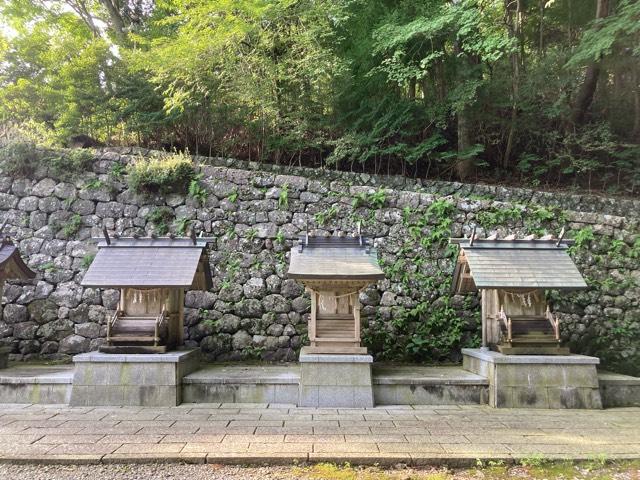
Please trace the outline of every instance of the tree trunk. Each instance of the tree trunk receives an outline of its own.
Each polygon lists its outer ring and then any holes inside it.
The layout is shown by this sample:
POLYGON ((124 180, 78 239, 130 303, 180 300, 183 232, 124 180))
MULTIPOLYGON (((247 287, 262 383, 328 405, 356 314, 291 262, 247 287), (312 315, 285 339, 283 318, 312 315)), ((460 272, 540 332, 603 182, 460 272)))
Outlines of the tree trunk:
POLYGON ((522 39, 522 0, 517 0, 515 4, 516 6, 515 15, 511 14, 508 0, 505 6, 508 20, 507 23, 511 37, 516 39, 518 45, 518 49, 512 53, 511 58, 512 73, 511 80, 511 104, 512 102, 511 115, 507 143, 503 157, 503 168, 508 168, 511 162, 511 155, 513 148, 518 112, 518 107, 519 87, 521 64, 523 56, 522 51, 523 42, 522 39))
POLYGON ((634 110, 634 125, 632 133, 632 138, 637 141, 640 141, 640 77, 639 68, 636 63, 633 70, 632 80, 633 84, 634 110))
MULTIPOLYGON (((575 125, 583 123, 593 100, 601 70, 601 65, 599 60, 593 62, 587 66, 584 80, 577 93, 571 117, 572 123, 575 125)), ((596 19, 601 19, 607 17, 609 13, 609 0, 597 0, 596 19)))
POLYGON ((466 106, 458 111, 457 120, 457 147, 459 156, 455 165, 455 171, 460 180, 464 180, 473 173, 473 159, 464 154, 472 145, 472 140, 471 127, 468 116, 468 107, 466 106))
POLYGON ((127 25, 126 25, 122 15, 117 6, 112 0, 100 0, 100 2, 106 9, 109 15, 111 22, 111 26, 116 36, 119 41, 124 43, 126 40, 126 32, 125 32, 127 25))

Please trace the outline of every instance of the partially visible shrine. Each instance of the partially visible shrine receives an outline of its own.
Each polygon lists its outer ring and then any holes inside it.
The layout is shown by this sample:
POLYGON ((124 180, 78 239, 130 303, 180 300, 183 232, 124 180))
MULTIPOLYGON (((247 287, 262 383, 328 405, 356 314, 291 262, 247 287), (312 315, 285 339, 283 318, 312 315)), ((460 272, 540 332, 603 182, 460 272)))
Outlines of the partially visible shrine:
MULTIPOLYGON (((0 242, 0 300, 3 294, 5 281, 9 279, 28 280, 35 278, 36 274, 25 264, 20 255, 19 249, 11 240, 8 236, 3 236, 0 242)), ((0 347, 0 368, 6 368, 8 361, 8 355, 11 351, 11 347, 0 347)), ((0 233, 2 232, 2 228, 0 228, 0 233)))

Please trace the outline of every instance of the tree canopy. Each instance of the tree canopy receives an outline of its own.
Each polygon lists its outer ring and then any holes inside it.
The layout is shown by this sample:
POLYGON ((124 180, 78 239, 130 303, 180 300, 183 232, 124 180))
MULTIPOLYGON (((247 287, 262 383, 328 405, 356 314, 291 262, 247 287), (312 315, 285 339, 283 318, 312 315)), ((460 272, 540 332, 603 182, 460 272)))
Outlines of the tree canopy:
POLYGON ((634 194, 640 182, 640 2, 636 0, 429 0, 422 2, 398 0, 7 0, 0 5, 0 118, 4 125, 44 143, 65 145, 73 135, 86 134, 105 144, 145 146, 263 161, 416 176, 515 182, 529 185, 568 186, 634 194))

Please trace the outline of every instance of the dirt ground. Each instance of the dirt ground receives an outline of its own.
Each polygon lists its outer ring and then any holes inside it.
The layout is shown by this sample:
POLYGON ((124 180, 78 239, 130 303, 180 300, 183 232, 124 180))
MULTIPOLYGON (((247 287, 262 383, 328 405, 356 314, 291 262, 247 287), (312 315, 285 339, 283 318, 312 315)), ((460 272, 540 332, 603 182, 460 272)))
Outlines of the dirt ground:
POLYGON ((515 478, 525 480, 559 479, 596 480, 640 480, 640 461, 610 463, 601 458, 579 464, 567 463, 547 463, 540 459, 533 458, 513 467, 497 463, 483 464, 479 461, 477 467, 464 469, 450 469, 439 467, 409 468, 399 464, 396 468, 352 467, 348 465, 320 464, 309 466, 274 466, 252 467, 215 465, 155 464, 145 465, 0 465, 0 480, 24 479, 29 480, 206 480, 232 479, 236 480, 293 479, 316 480, 499 480, 515 478))

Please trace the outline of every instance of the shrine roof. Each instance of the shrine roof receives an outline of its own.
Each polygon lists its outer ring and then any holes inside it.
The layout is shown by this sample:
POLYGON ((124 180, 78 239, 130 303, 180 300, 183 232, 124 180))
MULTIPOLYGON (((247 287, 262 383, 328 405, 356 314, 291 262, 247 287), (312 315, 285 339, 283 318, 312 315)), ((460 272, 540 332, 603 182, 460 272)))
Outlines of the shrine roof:
POLYGON ((289 278, 313 280, 368 280, 373 281, 384 278, 384 274, 378 263, 376 250, 369 245, 370 241, 364 237, 332 237, 300 236, 299 245, 291 250, 291 259, 288 274, 289 278))
MULTIPOLYGON (((104 239, 97 239, 98 251, 82 281, 82 286, 105 288, 134 287, 145 288, 177 287, 190 288, 193 284, 205 246, 213 239, 205 238, 133 238, 113 238, 108 241, 104 239)), ((207 284, 211 283, 208 263, 204 261, 207 284)))
POLYGON ((541 239, 475 239, 465 238, 450 240, 460 245, 460 253, 454 274, 454 287, 456 291, 470 291, 478 289, 499 288, 583 289, 588 287, 568 252, 571 240, 541 239))

